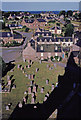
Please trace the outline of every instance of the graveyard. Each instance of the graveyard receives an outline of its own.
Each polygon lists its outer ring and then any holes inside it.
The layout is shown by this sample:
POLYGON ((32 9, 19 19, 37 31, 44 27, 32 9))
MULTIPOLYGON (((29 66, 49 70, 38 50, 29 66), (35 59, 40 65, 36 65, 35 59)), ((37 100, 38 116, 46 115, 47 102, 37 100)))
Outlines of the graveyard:
MULTIPOLYGON (((2 106, 3 114, 2 112, 3 118, 8 118, 13 111, 17 104, 19 103, 19 107, 23 107, 22 106, 23 101, 25 104, 35 104, 39 102, 40 103, 44 103, 42 102, 46 101, 49 96, 49 95, 54 89, 57 85, 58 83, 58 75, 63 75, 64 73, 64 68, 58 65, 51 62, 50 63, 46 62, 34 61, 29 61, 25 60, 27 61, 14 62, 15 66, 12 70, 8 71, 6 75, 2 78, 3 84, 4 82, 2 89, 2 96, 3 102, 2 106), (6 88, 7 86, 7 90, 6 88)), ((54 116, 55 118, 55 115, 54 116)))

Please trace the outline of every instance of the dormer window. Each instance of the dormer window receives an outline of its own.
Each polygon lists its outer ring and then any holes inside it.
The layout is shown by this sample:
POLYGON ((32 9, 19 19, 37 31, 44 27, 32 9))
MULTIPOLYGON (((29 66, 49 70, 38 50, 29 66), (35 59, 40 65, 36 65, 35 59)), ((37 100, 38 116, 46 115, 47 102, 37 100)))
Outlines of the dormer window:
POLYGON ((57 48, 59 47, 55 46, 55 50, 59 49, 57 48))
POLYGON ((41 46, 41 50, 43 50, 43 46, 41 46))
POLYGON ((51 43, 51 38, 50 41, 51 43))
POLYGON ((68 42, 70 42, 70 39, 68 39, 68 42))
POLYGON ((45 42, 47 42, 47 39, 45 39, 45 42))
POLYGON ((62 41, 65 42, 65 39, 62 41))
POLYGON ((41 42, 42 42, 41 38, 40 41, 41 42))

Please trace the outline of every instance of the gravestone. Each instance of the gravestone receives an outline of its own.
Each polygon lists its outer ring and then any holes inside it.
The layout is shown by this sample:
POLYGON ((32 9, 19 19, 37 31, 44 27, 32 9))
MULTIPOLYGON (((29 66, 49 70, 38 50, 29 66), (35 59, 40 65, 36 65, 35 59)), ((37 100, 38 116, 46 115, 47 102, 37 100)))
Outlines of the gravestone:
POLYGON ((26 66, 29 68, 30 68, 30 65, 26 66))
POLYGON ((45 102, 47 100, 47 96, 45 94, 44 101, 45 102))
POLYGON ((52 84, 52 88, 51 91, 55 90, 54 89, 54 84, 52 84))
POLYGON ((35 98, 33 98, 35 97, 31 98, 31 104, 34 104, 35 102, 35 98))
POLYGON ((46 81, 46 85, 48 85, 49 84, 49 80, 47 79, 46 81))
POLYGON ((26 72, 22 71, 23 74, 26 72))
POLYGON ((27 91, 25 91, 24 94, 25 96, 27 93, 27 91))
POLYGON ((41 88, 41 93, 44 93, 44 87, 41 88))
POLYGON ((26 64, 24 68, 26 69, 27 65, 26 67, 26 64))
POLYGON ((26 77, 28 77, 27 73, 25 76, 26 77))
POLYGON ((22 109, 22 103, 20 101, 18 105, 20 109, 21 107, 22 109))
POLYGON ((32 94, 31 92, 32 99, 35 95, 35 93, 34 92, 32 94))
POLYGON ((23 58, 23 62, 26 62, 25 58, 23 58))
POLYGON ((23 100, 26 105, 26 98, 24 96, 23 100))
POLYGON ((39 70, 39 68, 36 68, 36 72, 40 71, 39 70))
POLYGON ((33 86, 33 92, 37 93, 36 92, 36 86, 33 86))
POLYGON ((31 79, 33 80, 34 79, 34 75, 32 73, 31 75, 31 79))
POLYGON ((8 81, 8 86, 11 86, 11 80, 8 81))
POLYGON ((23 69, 21 65, 21 67, 21 72, 23 69))
POLYGON ((47 92, 46 96, 49 97, 49 92, 47 92))
POLYGON ((47 64, 47 68, 51 67, 49 66, 51 65, 47 64))
POLYGON ((32 86, 34 82, 34 80, 30 81, 30 86, 32 86))
POLYGON ((7 104, 6 108, 7 112, 9 110, 9 106, 7 104))
POLYGON ((56 83, 56 87, 58 87, 58 83, 56 83))
POLYGON ((28 94, 31 94, 31 87, 29 87, 28 90, 28 94))
POLYGON ((12 89, 15 89, 16 87, 16 85, 14 85, 13 84, 12 89))
POLYGON ((19 63, 17 67, 19 70, 20 66, 19 63))
POLYGON ((29 74, 28 77, 28 79, 31 79, 31 74, 29 74))
POLYGON ((41 64, 42 62, 40 59, 39 63, 41 64))

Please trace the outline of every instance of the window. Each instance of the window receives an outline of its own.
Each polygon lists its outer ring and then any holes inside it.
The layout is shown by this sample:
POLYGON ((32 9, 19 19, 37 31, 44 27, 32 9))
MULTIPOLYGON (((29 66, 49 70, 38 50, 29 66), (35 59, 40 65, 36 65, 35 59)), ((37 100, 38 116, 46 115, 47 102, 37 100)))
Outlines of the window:
POLYGON ((41 58, 43 55, 43 53, 41 53, 41 58))
POLYGON ((43 46, 41 46, 41 50, 43 50, 43 46))

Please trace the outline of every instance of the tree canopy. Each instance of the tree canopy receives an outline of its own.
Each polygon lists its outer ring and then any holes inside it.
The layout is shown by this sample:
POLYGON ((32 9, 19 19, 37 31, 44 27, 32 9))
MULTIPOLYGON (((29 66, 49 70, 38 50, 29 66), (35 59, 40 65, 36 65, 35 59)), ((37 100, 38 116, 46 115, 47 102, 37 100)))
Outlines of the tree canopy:
POLYGON ((72 24, 67 24, 66 27, 65 32, 65 36, 70 37, 72 37, 72 35, 74 31, 74 25, 72 24))

